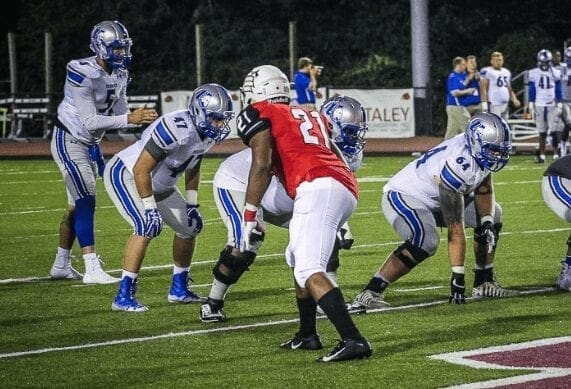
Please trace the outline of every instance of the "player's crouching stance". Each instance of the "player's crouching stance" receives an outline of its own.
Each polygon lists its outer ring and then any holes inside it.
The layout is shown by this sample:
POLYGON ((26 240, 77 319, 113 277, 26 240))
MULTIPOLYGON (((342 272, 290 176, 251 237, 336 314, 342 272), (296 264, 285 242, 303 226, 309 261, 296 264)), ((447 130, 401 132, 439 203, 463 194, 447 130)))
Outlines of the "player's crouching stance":
MULTIPOLYGON (((571 155, 567 155, 554 161, 547 169, 544 174, 541 187, 544 200, 547 205, 557 216, 571 224, 571 155)), ((566 256, 561 262, 561 270, 557 279, 556 285, 558 289, 571 292, 571 234, 567 241, 567 249, 566 256)))
MULTIPOLYGON (((225 321, 227 317, 224 310, 225 296, 231 285, 236 283, 253 262, 259 245, 253 246, 253 250, 240 254, 240 242, 242 234, 242 217, 248 180, 248 174, 252 161, 251 148, 246 148, 223 161, 218 168, 214 177, 213 187, 214 197, 219 213, 227 229, 227 243, 213 269, 214 278, 208 301, 201 306, 200 319, 204 322, 214 322, 225 321)), ((362 165, 363 151, 365 143, 364 136, 368 129, 364 110, 359 102, 349 96, 337 96, 325 102, 321 109, 327 125, 331 130, 331 140, 338 146, 351 170, 355 171, 362 165)), ((292 217, 294 202, 276 176, 274 174, 263 197, 257 218, 265 223, 287 228, 292 217)), ((339 266, 339 249, 350 249, 354 240, 346 221, 339 230, 332 254, 326 268, 327 274, 332 281, 336 282, 336 272, 339 266)), ((294 337, 294 345, 300 340, 294 337)), ((286 347, 292 342, 287 342, 282 346, 286 347)), ((317 307, 319 314, 325 313, 317 307)))
POLYGON ((508 125, 500 116, 490 113, 475 114, 468 124, 465 132, 445 141, 410 163, 390 179, 383 189, 382 210, 385 217, 405 242, 394 250, 351 305, 350 310, 356 313, 383 306, 382 294, 388 286, 410 271, 421 262, 435 254, 439 243, 438 227, 448 227, 448 254, 452 269, 450 301, 458 304, 465 303, 465 291, 464 268, 466 245, 465 227, 474 227, 475 278, 472 293, 473 298, 513 296, 516 292, 502 288, 494 278, 493 264, 501 223, 502 208, 495 200, 491 174, 500 170, 508 163, 511 145, 508 125))
POLYGON ((140 312, 147 311, 147 307, 139 303, 135 297, 138 274, 149 242, 161 233, 163 221, 175 231, 173 243, 173 255, 174 265, 172 282, 167 298, 169 302, 178 303, 202 302, 204 300, 189 289, 190 267, 195 245, 195 239, 202 229, 203 224, 197 200, 201 161, 203 156, 213 145, 222 141, 231 132, 227 122, 233 117, 231 97, 226 89, 216 84, 205 84, 194 90, 187 110, 178 110, 161 116, 144 131, 139 141, 115 155, 107 165, 104 180, 107 192, 121 214, 134 227, 134 233, 128 240, 123 261, 123 272, 118 292, 112 304, 112 309, 117 311, 140 312), (185 188, 187 193, 186 200, 176 187, 178 179, 185 172, 185 188))
MULTIPOLYGON (((249 251, 260 224, 257 218, 257 211, 271 179, 272 172, 281 180, 289 196, 294 200, 293 214, 289 224, 289 242, 286 251, 286 259, 293 272, 301 328, 299 336, 316 336, 316 304, 320 305, 342 339, 330 353, 318 359, 324 363, 369 357, 372 353, 371 345, 361 334, 347 311, 341 290, 326 274, 326 267, 335 243, 336 233, 357 207, 358 185, 355 177, 332 145, 321 115, 316 111, 289 105, 290 83, 286 76, 275 66, 265 65, 252 69, 246 77, 241 90, 243 101, 247 105, 237 118, 238 132, 243 141, 252 149, 252 160, 245 199, 245 208, 242 228, 241 251, 249 251)), ((321 344, 316 343, 314 348, 320 348, 321 344)))

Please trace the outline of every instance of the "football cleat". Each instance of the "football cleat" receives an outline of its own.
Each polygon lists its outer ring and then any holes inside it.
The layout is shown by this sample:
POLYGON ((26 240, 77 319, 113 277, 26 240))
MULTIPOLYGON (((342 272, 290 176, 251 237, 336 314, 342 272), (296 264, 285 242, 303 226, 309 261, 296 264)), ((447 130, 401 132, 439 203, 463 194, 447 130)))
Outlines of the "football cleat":
POLYGON ((171 286, 167 299, 170 303, 190 303, 205 302, 206 299, 196 294, 191 290, 189 289, 188 284, 189 279, 190 279, 188 270, 183 272, 173 275, 171 286))
POLYGON ((201 307, 200 314, 200 318, 202 322, 223 322, 227 320, 227 318, 223 308, 221 307, 216 307, 209 303, 204 303, 201 307))
POLYGON ((318 362, 333 362, 367 358, 372 355, 372 349, 371 345, 367 339, 363 337, 356 339, 345 339, 340 341, 330 353, 317 359, 318 362))
POLYGON ((564 261, 562 261, 561 271, 557 279, 557 287, 558 289, 571 292, 571 265, 568 264, 564 261))
POLYGON ((117 311, 134 312, 138 313, 147 311, 148 307, 141 304, 136 300, 135 295, 137 287, 137 279, 134 280, 126 275, 121 281, 118 293, 113 302, 111 307, 113 311, 117 311))
POLYGON ((477 286, 472 289, 472 296, 474 299, 487 298, 497 298, 512 297, 517 295, 520 293, 517 291, 503 288, 496 280, 485 282, 477 286))
POLYGON ((102 261, 98 255, 95 260, 85 260, 85 272, 83 278, 83 284, 112 284, 121 281, 121 279, 112 276, 107 273, 101 268, 102 261))
POLYGON ((313 334, 307 337, 303 337, 299 336, 299 333, 296 333, 293 338, 285 342, 280 345, 281 348, 295 350, 299 349, 304 350, 318 350, 323 348, 323 346, 318 335, 317 334, 313 334))
POLYGON ((71 263, 68 262, 64 267, 59 267, 54 264, 50 271, 50 275, 51 279, 56 280, 60 280, 64 279, 71 280, 80 280, 84 277, 81 273, 71 266, 71 263))
POLYGON ((379 309, 386 308, 390 306, 384 299, 383 294, 379 293, 366 289, 365 289, 354 298, 353 302, 347 305, 348 312, 352 314, 357 314, 366 313, 367 310, 374 309, 379 309))

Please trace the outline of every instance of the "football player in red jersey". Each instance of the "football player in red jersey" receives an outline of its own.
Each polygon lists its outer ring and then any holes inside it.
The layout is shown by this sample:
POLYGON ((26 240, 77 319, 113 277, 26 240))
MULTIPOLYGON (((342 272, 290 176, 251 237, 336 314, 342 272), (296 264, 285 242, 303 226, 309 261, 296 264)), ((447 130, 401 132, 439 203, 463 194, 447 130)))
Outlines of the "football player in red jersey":
POLYGON ((300 330, 292 339, 282 344, 283 349, 321 349, 322 345, 316 331, 316 309, 318 303, 338 332, 342 339, 330 353, 317 359, 323 363, 369 357, 372 352, 371 344, 359 332, 347 310, 340 288, 326 276, 326 266, 334 246, 337 231, 353 212, 357 204, 358 190, 356 179, 343 160, 340 152, 330 140, 321 114, 317 111, 289 105, 290 83, 286 76, 276 66, 264 65, 252 69, 248 74, 241 89, 243 103, 247 105, 237 118, 238 133, 242 139, 252 150, 252 162, 246 194, 246 204, 244 210, 241 250, 247 252, 263 232, 263 224, 257 220, 257 213, 263 196, 269 184, 272 172, 280 179, 288 194, 294 201, 293 215, 289 225, 289 241, 286 251, 286 260, 293 269, 297 301, 300 317, 300 330))

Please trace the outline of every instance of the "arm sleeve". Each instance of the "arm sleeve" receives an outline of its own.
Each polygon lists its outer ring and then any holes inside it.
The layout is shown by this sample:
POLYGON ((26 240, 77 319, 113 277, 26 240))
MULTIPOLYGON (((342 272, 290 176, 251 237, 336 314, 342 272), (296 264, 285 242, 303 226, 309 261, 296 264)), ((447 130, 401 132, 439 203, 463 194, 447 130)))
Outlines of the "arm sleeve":
POLYGON ((244 143, 248 145, 253 136, 260 132, 264 130, 268 130, 270 126, 268 120, 260 118, 259 111, 255 108, 249 105, 239 114, 236 120, 237 126, 238 134, 244 143))
POLYGON ((92 79, 86 78, 82 84, 71 88, 71 94, 81 122, 88 131, 93 134, 100 134, 107 129, 123 128, 127 126, 127 115, 113 116, 98 115, 96 109, 95 102, 93 96, 92 79))
POLYGON ((529 93, 529 101, 531 102, 535 102, 536 96, 536 91, 535 84, 534 82, 530 80, 528 85, 529 93))

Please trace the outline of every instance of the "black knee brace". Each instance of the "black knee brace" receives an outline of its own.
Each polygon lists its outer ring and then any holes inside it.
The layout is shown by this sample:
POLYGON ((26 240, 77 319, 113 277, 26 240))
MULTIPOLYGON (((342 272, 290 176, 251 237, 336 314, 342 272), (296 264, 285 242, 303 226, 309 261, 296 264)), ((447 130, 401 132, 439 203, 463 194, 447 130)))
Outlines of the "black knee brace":
POLYGON ((336 238, 336 239, 333 250, 326 267, 326 271, 329 272, 336 272, 339 267, 340 262, 339 261, 340 242, 338 238, 336 238))
POLYGON ((411 242, 407 240, 402 244, 393 252, 397 257, 407 268, 411 269, 430 256, 426 251, 419 247, 414 246, 411 242), (402 250, 406 250, 411 254, 412 258, 405 254, 402 250))
POLYGON ((249 270, 249 266, 254 262, 256 256, 257 255, 248 251, 240 254, 238 257, 231 254, 232 250, 232 246, 226 246, 221 252, 218 260, 213 269, 213 274, 217 280, 227 285, 231 285, 237 282, 245 271, 249 270), (224 265, 228 270, 228 274, 224 274, 220 269, 221 265, 224 265))

